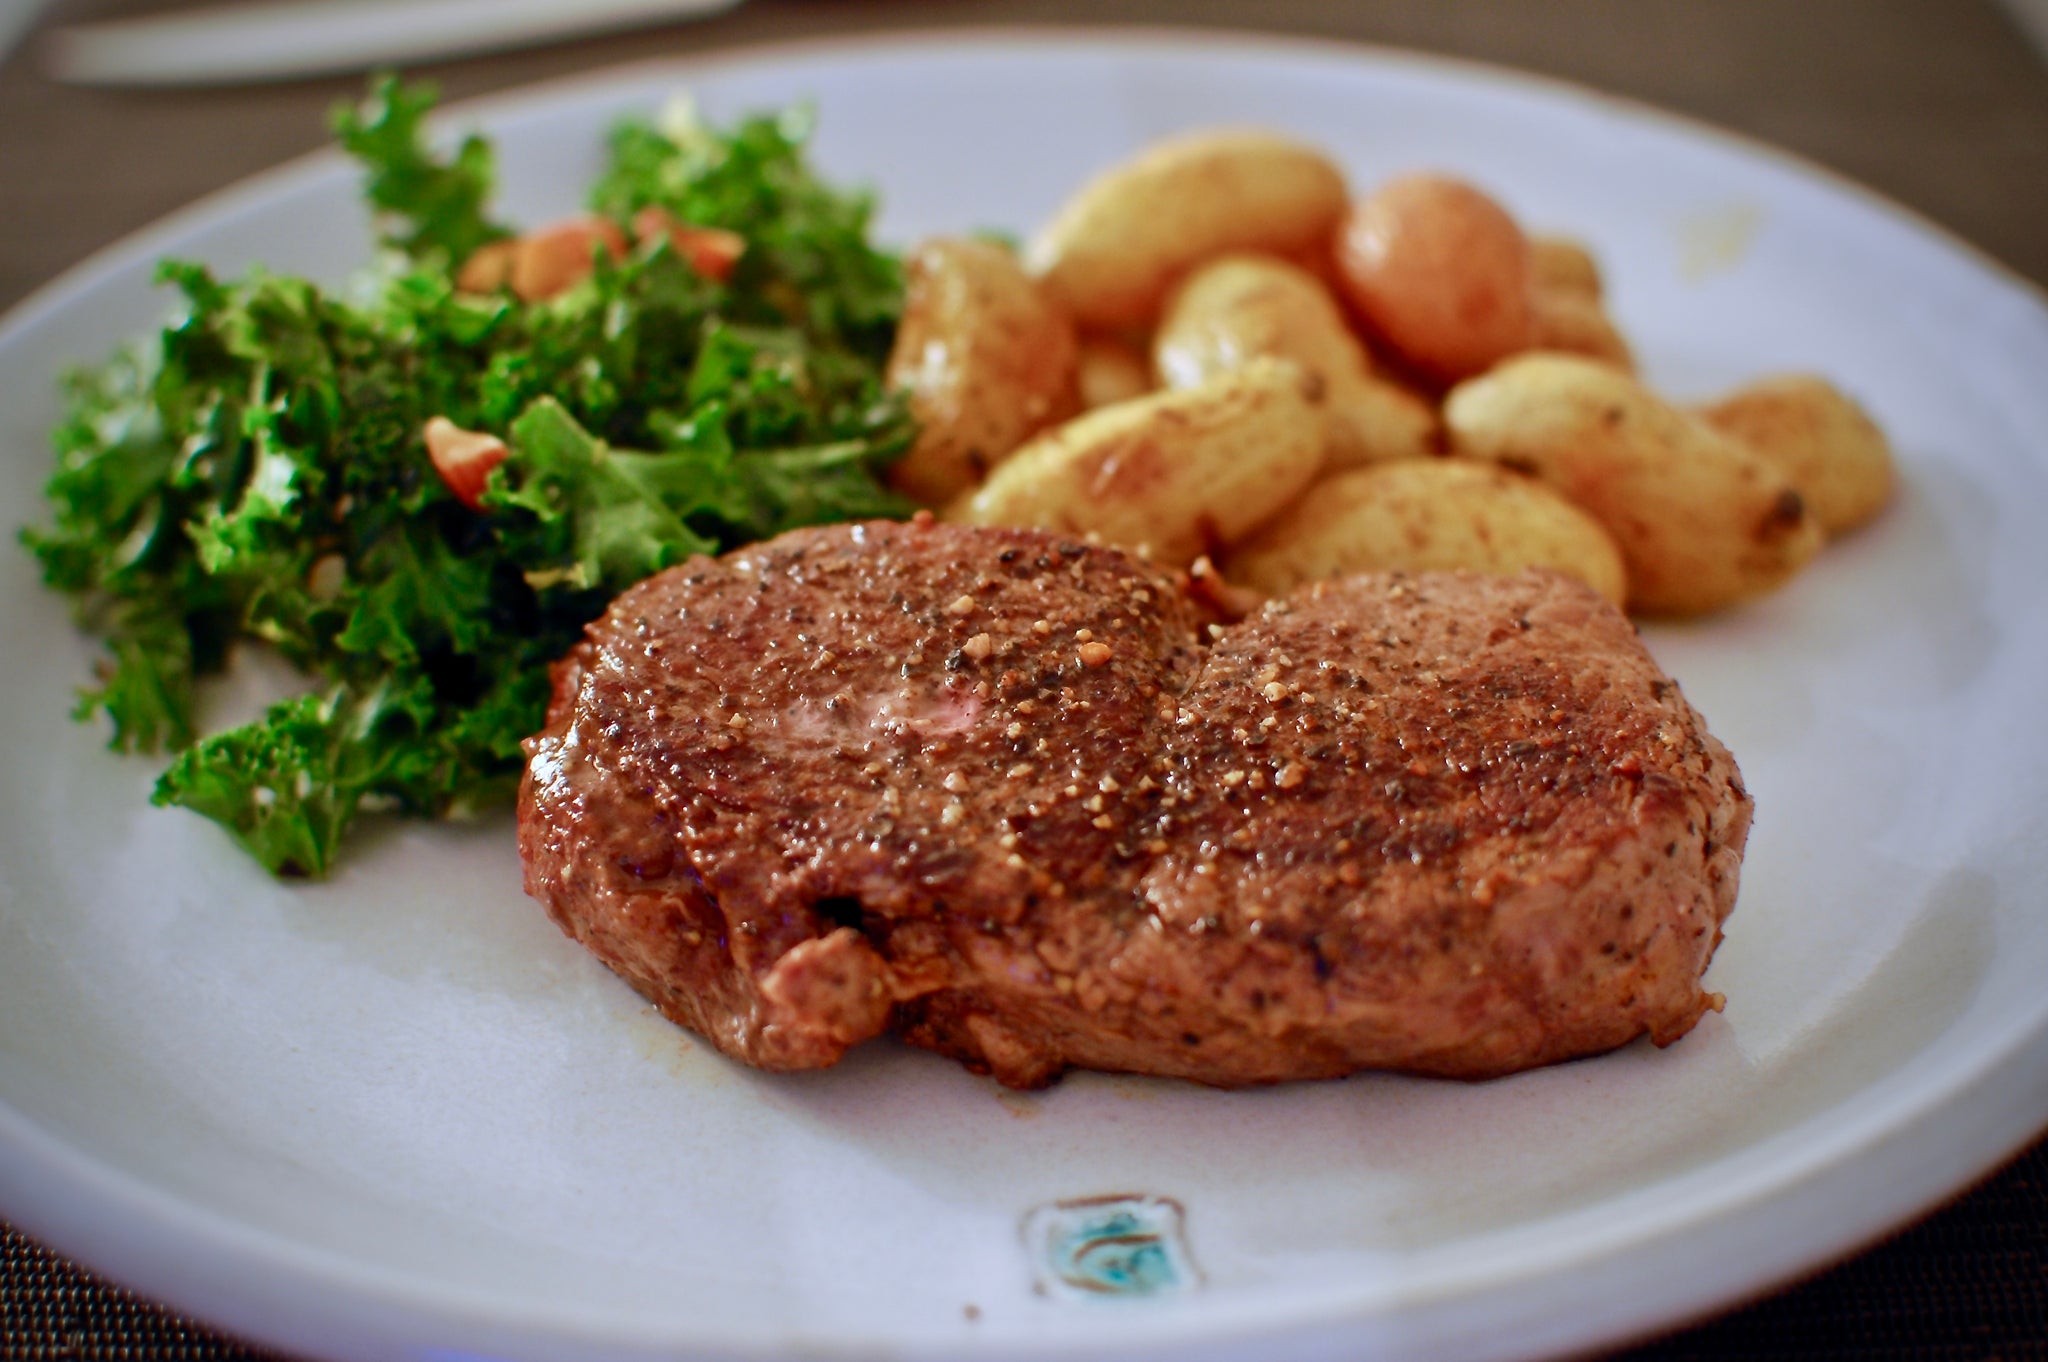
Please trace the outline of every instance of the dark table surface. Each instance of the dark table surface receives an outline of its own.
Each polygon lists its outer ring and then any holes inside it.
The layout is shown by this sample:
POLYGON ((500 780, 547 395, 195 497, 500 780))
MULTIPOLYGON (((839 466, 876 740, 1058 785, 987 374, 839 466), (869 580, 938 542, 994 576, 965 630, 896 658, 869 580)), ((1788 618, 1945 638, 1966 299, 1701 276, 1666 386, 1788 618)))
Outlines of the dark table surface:
MULTIPOLYGON (((611 63, 789 38, 948 25, 1173 23, 1337 37, 1508 64, 1646 101, 1778 144, 1863 182, 1957 234, 2037 285, 2048 284, 2048 66, 1992 0, 1182 0, 755 0, 711 21, 421 68, 454 99, 611 63)), ((99 248, 202 194, 323 143, 326 108, 360 88, 352 77, 233 89, 147 92, 76 89, 50 82, 37 59, 37 34, 59 23, 164 8, 131 0, 58 2, 0 69, 0 304, 5 308, 99 248)), ((2048 1356, 2048 1142, 1951 1204, 1848 1262, 1737 1311, 1641 1346, 1640 1358, 1877 1358, 2008 1359, 2048 1356)), ((131 1297, 0 1228, 0 1359, 172 1359, 244 1362, 259 1355, 131 1297)))

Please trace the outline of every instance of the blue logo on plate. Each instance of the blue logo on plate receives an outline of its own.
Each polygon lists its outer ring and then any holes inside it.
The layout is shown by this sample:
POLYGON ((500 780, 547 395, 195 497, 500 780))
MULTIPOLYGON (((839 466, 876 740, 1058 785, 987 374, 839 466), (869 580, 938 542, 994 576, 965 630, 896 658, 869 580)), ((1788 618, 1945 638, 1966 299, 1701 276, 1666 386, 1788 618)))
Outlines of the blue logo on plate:
POLYGON ((1024 1238, 1037 1275, 1036 1288, 1041 1294, 1072 1299, 1161 1295, 1184 1291, 1200 1284, 1200 1277, 1185 1243, 1184 1213, 1178 1202, 1162 1197, 1119 1195, 1059 1201, 1033 1210, 1024 1220, 1024 1238))

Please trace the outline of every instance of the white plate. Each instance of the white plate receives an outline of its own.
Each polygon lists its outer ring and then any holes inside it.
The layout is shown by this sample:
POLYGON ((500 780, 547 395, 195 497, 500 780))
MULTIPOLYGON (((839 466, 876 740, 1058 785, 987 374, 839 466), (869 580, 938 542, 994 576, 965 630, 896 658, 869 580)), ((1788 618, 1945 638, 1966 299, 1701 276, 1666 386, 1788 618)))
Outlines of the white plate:
MULTIPOLYGON (((1234 38, 1013 34, 783 50, 610 73, 469 109, 500 140, 507 210, 528 221, 572 209, 598 161, 601 128, 687 84, 716 115, 814 97, 824 166, 883 191, 889 235, 1037 223, 1088 172, 1165 132, 1223 120, 1271 123, 1333 148, 1363 185, 1404 167, 1445 166, 1495 188, 1528 224, 1582 233, 1607 261, 1618 312, 1661 387, 1694 396, 1767 369, 1818 367, 1867 400, 1903 454, 1901 502, 1775 598, 1699 627, 1652 629, 1649 641, 1739 756, 1760 807, 1740 905, 1710 979, 1730 1006, 1668 1052, 1644 1047, 1478 1087, 1378 1077, 1235 1094, 1083 1074, 1042 1095, 1013 1096, 930 1055, 877 1044, 832 1073, 775 1079, 736 1068, 656 1019, 522 898, 507 821, 382 833, 322 887, 272 884, 200 819, 144 806, 152 771, 62 717, 92 654, 16 553, 1 557, 6 708, 0 714, 0 1213, 141 1290, 259 1340, 333 1358, 823 1356, 1499 1357, 1587 1348, 1700 1314, 1849 1249, 1957 1187, 2048 1122, 2048 838, 2047 668, 2048 312, 2038 296, 1915 219, 1787 158, 1631 106, 1499 72, 1370 51, 1234 38), (1036 1293, 1058 1202, 1115 1193, 1178 1203, 1180 1257, 1148 1260, 1178 1286, 1131 1300, 1036 1293)), ((26 304, 0 334, 0 437, 9 517, 35 515, 54 372, 158 318, 148 263, 166 251, 336 277, 366 252, 350 169, 322 155, 220 196, 117 248, 26 304)))

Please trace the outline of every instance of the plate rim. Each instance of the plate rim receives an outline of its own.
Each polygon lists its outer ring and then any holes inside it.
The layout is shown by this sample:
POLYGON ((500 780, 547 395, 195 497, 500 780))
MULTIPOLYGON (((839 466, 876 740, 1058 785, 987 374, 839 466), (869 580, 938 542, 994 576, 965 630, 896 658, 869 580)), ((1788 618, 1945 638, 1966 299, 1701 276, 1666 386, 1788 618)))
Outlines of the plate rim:
MULTIPOLYGON (((1768 162, 1857 199, 1865 206, 1935 237, 2048 309, 2048 282, 2036 281, 1942 222, 1811 156, 1710 119, 1560 76, 1482 59, 1357 39, 1240 28, 1139 23, 968 25, 745 41, 699 53, 673 53, 578 69, 470 96, 439 106, 428 116, 429 135, 442 135, 541 98, 567 97, 600 80, 637 78, 667 69, 745 66, 785 56, 800 58, 867 51, 1028 42, 1120 46, 1155 51, 1176 46, 1269 55, 1315 56, 1438 69, 1455 78, 1475 79, 1584 103, 1720 144, 1727 150, 1768 162)), ((59 307, 68 295, 99 282, 156 238, 197 226, 244 198, 258 199, 342 157, 332 140, 225 184, 113 238, 16 300, 0 316, 0 346, 59 307)))
MULTIPOLYGON (((605 86, 671 76, 678 85, 719 71, 794 60, 883 60, 963 47, 1017 54, 1019 44, 1266 62, 1311 57, 1338 65, 1398 67, 1589 107, 1607 117, 1648 124, 1813 182, 1939 246, 2009 290, 2014 286, 2048 319, 2048 290, 1943 225, 1820 162, 1710 121, 1562 78, 1477 59, 1339 38, 1208 27, 1046 24, 912 29, 741 43, 707 52, 671 54, 564 73, 451 103, 434 114, 435 134, 588 97, 605 86)), ((1604 1347, 1674 1327, 1767 1292, 1794 1276, 1836 1261, 1989 1172, 2048 1125, 2048 1050, 2036 1043, 2048 1029, 2046 1000, 1971 1049, 1946 1083, 1895 1091, 1943 1050, 1939 1041, 1843 1104, 1752 1146, 1628 1195, 1665 1194, 1731 1162, 1748 1163, 1786 1143, 1832 1149, 1771 1173, 1760 1167, 1739 1196, 1678 1216, 1647 1237, 1659 1243, 1690 1223, 1699 1234, 1726 1233, 1762 1199, 1812 1190, 1847 1173, 1857 1158, 1926 1141, 1928 1131, 1961 1125, 1964 1109, 1981 1111, 1985 1091, 2020 1073, 2029 1101, 2010 1096, 1998 1121, 1978 1126, 1966 1163, 1891 1182, 1886 1196, 1867 1199, 1860 1217, 1774 1268, 1728 1273, 1720 1291, 1677 1311, 1642 1306, 1614 1311, 1599 1334, 1576 1333, 1564 1348, 1604 1347), (1809 1128, 1839 1117, 1845 1108, 1862 1116, 1817 1145, 1809 1128)), ((88 1219, 148 1206, 155 1233, 198 1221, 223 1244, 247 1240, 240 1267, 353 1268, 383 1308, 416 1309, 420 1323, 457 1323, 467 1297, 444 1289, 404 1300, 388 1291, 395 1278, 337 1253, 316 1251, 182 1200, 126 1171, 68 1150, 0 1096, 0 1154, 28 1152, 25 1163, 92 1183, 101 1197, 88 1219)), ((1 350, 184 234, 261 207, 347 165, 331 143, 237 180, 108 243, 20 299, 0 320, 1 350)), ((1397 1302, 1382 1314, 1360 1314, 1357 1297, 1331 1298, 1313 1317, 1271 1327, 1257 1303, 1208 1324, 1199 1338, 1176 1337, 1169 1320, 1154 1318, 1133 1328, 1128 1343, 1166 1348, 1212 1340, 1218 1323, 1232 1335, 1221 1346, 1355 1329, 1374 1320, 1427 1316, 1464 1292, 1397 1302)), ((183 1308, 182 1291, 122 1251, 120 1227, 109 1241, 78 1236, 15 1182, 0 1160, 9 1217, 37 1237, 183 1308)), ((765 1351, 757 1336, 690 1340, 616 1335, 606 1345, 627 1355, 765 1351)), ((865 1356, 877 1348, 911 1357, 961 1351, 957 1338, 917 1343, 892 1335, 840 1340, 807 1356, 865 1356)), ((1600 1258, 1650 1254, 1653 1245, 1626 1237, 1583 1245, 1580 1271, 1596 1271, 1600 1258)), ((303 1313, 304 1295, 331 1279, 296 1279, 274 1273, 272 1302, 303 1313)), ((1027 1352, 1069 1355, 1076 1340, 1048 1335, 1027 1352)), ((1554 1268, 1500 1272, 1502 1283, 1528 1287, 1554 1268)), ((1496 1233, 1522 1231, 1588 1214, 1577 1209, 1496 1233)), ((303 1348, 306 1336, 265 1331, 250 1335, 303 1348)), ((213 1300, 195 1311, 210 1319, 234 1319, 213 1300)), ((1003 1356, 1008 1345, 973 1343, 976 1355, 1003 1356)), ((363 1323, 358 1315, 333 1312, 335 1322, 363 1323)), ((468 1322, 487 1329, 503 1322, 478 1316, 468 1322)))

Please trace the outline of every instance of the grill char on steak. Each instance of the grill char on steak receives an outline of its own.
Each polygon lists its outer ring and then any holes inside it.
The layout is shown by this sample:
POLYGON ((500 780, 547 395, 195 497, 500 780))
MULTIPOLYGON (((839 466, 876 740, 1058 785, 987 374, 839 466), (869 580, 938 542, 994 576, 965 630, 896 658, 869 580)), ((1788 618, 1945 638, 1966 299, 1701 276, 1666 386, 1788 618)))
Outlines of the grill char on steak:
POLYGON ((1588 589, 1554 574, 1373 576, 1312 588, 1208 636, 1173 578, 1121 554, 1029 531, 883 523, 799 531, 715 560, 695 559, 625 592, 558 669, 548 727, 531 742, 519 818, 527 887, 559 923, 671 1017, 746 1063, 780 1071, 820 1067, 884 1030, 1026 1088, 1078 1066, 1234 1085, 1385 1069, 1478 1079, 1613 1048, 1641 1035, 1669 1044, 1720 1001, 1699 984, 1734 900, 1751 805, 1732 760, 1618 614, 1588 589))

